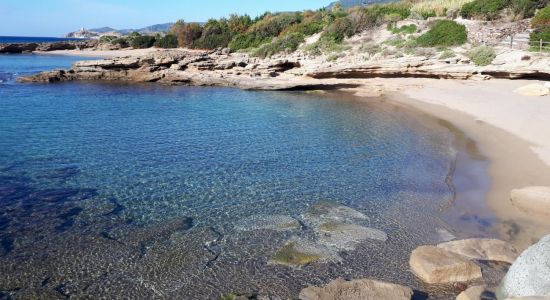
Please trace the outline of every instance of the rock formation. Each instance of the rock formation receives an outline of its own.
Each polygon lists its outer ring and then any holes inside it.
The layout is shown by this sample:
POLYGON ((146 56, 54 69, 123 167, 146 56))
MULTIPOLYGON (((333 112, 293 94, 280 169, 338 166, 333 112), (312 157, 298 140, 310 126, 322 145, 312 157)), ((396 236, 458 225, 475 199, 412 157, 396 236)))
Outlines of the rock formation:
POLYGON ((403 286, 370 279, 362 279, 347 281, 340 279, 332 281, 324 287, 309 287, 302 290, 299 296, 300 300, 410 300, 413 294, 412 289, 403 286))
POLYGON ((512 190, 511 195, 511 200, 512 204, 520 209, 533 214, 542 216, 546 216, 550 217, 550 187, 544 187, 541 186, 537 187, 527 187, 525 188, 512 190))

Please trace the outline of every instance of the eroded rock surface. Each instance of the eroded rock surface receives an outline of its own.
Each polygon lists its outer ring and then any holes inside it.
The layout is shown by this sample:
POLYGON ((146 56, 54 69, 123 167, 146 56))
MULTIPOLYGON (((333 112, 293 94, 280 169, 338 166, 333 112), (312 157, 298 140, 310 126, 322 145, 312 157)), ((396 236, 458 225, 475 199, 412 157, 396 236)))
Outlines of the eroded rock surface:
POLYGON ((540 186, 533 187, 524 187, 526 188, 512 190, 511 195, 511 200, 513 205, 529 213, 546 216, 550 217, 550 187, 540 186))
POLYGON ((369 279, 362 279, 347 281, 341 279, 337 279, 322 287, 309 287, 302 290, 299 296, 300 300, 407 300, 411 299, 414 291, 410 288, 395 284, 369 279))

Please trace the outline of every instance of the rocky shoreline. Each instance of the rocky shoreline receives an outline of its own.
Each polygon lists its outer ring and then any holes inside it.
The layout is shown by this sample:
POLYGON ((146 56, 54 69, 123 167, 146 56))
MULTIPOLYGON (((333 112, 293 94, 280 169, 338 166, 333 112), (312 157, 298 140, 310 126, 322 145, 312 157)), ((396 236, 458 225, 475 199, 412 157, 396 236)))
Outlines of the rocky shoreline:
POLYGON ((520 51, 503 52, 490 66, 477 66, 464 57, 442 59, 419 56, 396 58, 392 57, 375 59, 364 62, 345 62, 336 64, 303 54, 281 55, 264 59, 241 53, 230 53, 227 48, 203 52, 179 50, 162 50, 142 56, 129 56, 98 60, 76 62, 71 69, 50 71, 18 78, 18 82, 54 82, 80 80, 148 82, 174 85, 217 86, 231 86, 247 89, 282 90, 301 89, 331 89, 354 86, 353 79, 414 77, 467 80, 467 79, 484 80, 495 78, 518 79, 550 79, 550 70, 547 57, 532 57, 520 51))
POLYGON ((0 43, 0 54, 12 54, 31 53, 35 51, 39 51, 46 52, 60 50, 79 50, 90 49, 96 47, 98 43, 96 40, 84 40, 82 41, 71 41, 55 42, 33 43, 0 43))

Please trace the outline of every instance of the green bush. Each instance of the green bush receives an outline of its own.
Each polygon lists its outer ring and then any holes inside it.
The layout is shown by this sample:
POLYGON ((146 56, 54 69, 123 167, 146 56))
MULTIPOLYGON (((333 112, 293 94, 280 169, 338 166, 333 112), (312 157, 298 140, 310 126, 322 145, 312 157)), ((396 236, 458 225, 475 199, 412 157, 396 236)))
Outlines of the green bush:
POLYGON ((509 5, 511 0, 474 0, 474 1, 467 3, 463 5, 460 12, 461 16, 465 18, 472 19, 493 20, 498 18, 501 11, 509 5))
POLYGON ((201 37, 202 33, 202 27, 197 23, 186 23, 182 20, 178 20, 172 27, 170 32, 176 36, 178 40, 178 45, 181 47, 187 47, 191 48, 195 40, 201 37))
POLYGON ((347 37, 351 37, 355 32, 353 24, 348 18, 339 18, 334 21, 323 33, 320 38, 320 40, 331 41, 331 42, 340 43, 347 37))
MULTIPOLYGON (((540 47, 539 43, 541 39, 544 43, 546 43, 550 42, 550 26, 547 27, 541 28, 540 28, 531 33, 530 38, 531 43, 532 41, 532 45, 530 50, 535 51, 540 51, 540 47)), ((545 51, 549 50, 550 46, 549 44, 543 44, 543 50, 545 51)))
POLYGON ((531 27, 534 28, 540 28, 550 26, 550 6, 548 6, 538 11, 531 21, 531 27))
POLYGON ((112 46, 113 45, 117 45, 122 48, 125 48, 130 47, 130 43, 129 42, 126 38, 121 37, 116 39, 115 39, 111 41, 112 46))
POLYGON ((417 32, 417 27, 415 24, 412 24, 408 25, 404 25, 398 28, 392 28, 391 31, 392 33, 397 34, 401 33, 408 34, 412 34, 416 32, 417 32))
POLYGON ((221 19, 219 20, 211 19, 203 26, 201 37, 193 42, 193 48, 206 49, 214 49, 222 47, 227 47, 231 40, 232 36, 226 19, 221 19))
POLYGON ((487 46, 478 46, 467 53, 468 58, 478 66, 483 66, 490 65, 496 56, 496 52, 495 52, 494 48, 487 46))
POLYGON ((248 32, 255 34, 261 38, 275 37, 279 35, 280 33, 291 25, 300 23, 302 20, 302 15, 299 13, 280 13, 275 15, 271 14, 267 14, 262 18, 255 23, 249 28, 248 32))
POLYGON ((154 44, 155 47, 162 48, 177 48, 178 46, 178 40, 176 36, 171 34, 168 34, 163 37, 157 38, 154 44))
POLYGON ((138 36, 132 36, 131 40, 130 41, 130 46, 136 49, 150 48, 154 45, 156 40, 153 36, 140 35, 138 36))
POLYGON ((270 42, 272 38, 268 37, 262 37, 254 33, 247 33, 243 34, 239 34, 233 37, 229 45, 230 50, 234 52, 243 49, 256 48, 263 44, 270 42))
POLYGON ((420 46, 429 47, 463 45, 467 40, 467 34, 465 26, 457 23, 451 20, 439 20, 433 23, 429 31, 419 37, 418 37, 417 41, 420 46))
POLYGON ((449 49, 446 49, 441 52, 439 59, 447 59, 452 58, 456 56, 455 52, 449 49))
POLYGON ((304 42, 304 36, 300 33, 290 33, 290 34, 280 37, 274 39, 271 43, 260 46, 252 55, 258 56, 263 58, 272 56, 273 55, 284 51, 293 52, 304 42))
POLYGON ((119 37, 116 36, 108 35, 104 35, 99 38, 99 43, 103 44, 107 43, 111 43, 119 37))

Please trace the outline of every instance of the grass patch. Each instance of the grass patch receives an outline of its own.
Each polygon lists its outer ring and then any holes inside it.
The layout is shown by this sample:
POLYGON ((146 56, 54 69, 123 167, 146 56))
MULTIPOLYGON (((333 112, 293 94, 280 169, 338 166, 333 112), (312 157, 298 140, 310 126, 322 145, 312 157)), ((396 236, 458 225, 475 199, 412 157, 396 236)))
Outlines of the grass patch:
POLYGON ((429 17, 443 17, 447 15, 451 11, 459 11, 461 7, 465 4, 474 1, 472 0, 426 0, 415 3, 411 8, 411 13, 413 13, 422 16, 423 19, 427 19, 429 17))
POLYGON ((391 28, 390 32, 391 31, 394 34, 401 34, 399 33, 408 34, 412 34, 417 32, 417 27, 415 24, 412 24, 408 25, 404 25, 398 28, 391 28))

